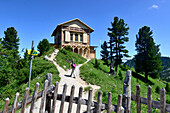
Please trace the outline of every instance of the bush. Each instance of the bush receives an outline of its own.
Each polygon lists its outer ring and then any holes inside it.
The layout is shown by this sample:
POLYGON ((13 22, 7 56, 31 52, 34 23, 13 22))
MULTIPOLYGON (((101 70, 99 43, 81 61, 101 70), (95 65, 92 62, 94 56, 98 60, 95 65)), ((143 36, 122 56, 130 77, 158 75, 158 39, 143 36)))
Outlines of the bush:
POLYGON ((46 52, 50 49, 50 45, 47 39, 42 39, 44 40, 40 41, 37 47, 39 52, 40 52, 40 56, 45 52, 46 52))
POLYGON ((167 93, 170 93, 170 87, 168 83, 166 83, 166 85, 165 89, 167 93))
POLYGON ((122 72, 120 70, 118 74, 119 75, 119 79, 122 80, 123 79, 122 72))
POLYGON ((71 47, 69 45, 68 47, 67 45, 66 50, 71 51, 71 47))
POLYGON ((97 59, 95 59, 94 67, 98 69, 100 64, 100 62, 99 64, 97 59))
POLYGON ((160 88, 161 87, 157 86, 155 92, 159 94, 160 92, 160 88))

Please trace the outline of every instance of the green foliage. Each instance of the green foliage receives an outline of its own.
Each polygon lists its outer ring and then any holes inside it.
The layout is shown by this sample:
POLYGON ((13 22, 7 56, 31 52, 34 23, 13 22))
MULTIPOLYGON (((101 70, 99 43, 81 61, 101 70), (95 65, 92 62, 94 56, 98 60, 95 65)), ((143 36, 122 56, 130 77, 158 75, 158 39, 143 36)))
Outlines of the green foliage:
POLYGON ((6 48, 8 50, 18 50, 19 46, 19 37, 17 36, 17 32, 14 27, 10 27, 9 29, 8 27, 6 31, 4 31, 5 37, 4 37, 2 42, 3 46, 3 48, 6 48))
MULTIPOLYGON (((81 66, 80 69, 80 77, 88 83, 97 85, 101 87, 99 90, 100 90, 103 92, 102 99, 102 103, 107 103, 108 96, 108 92, 112 92, 112 104, 117 105, 117 97, 118 95, 123 93, 123 81, 125 77, 126 73, 126 71, 124 71, 118 68, 119 71, 121 71, 122 77, 123 78, 121 81, 119 77, 110 76, 108 73, 110 69, 107 65, 103 65, 104 61, 100 60, 97 61, 100 63, 100 64, 98 69, 94 67, 95 61, 95 59, 92 59, 87 63, 81 66)), ((131 90, 133 94, 136 94, 136 84, 139 84, 141 88, 141 97, 143 97, 147 98, 147 88, 149 84, 144 82, 139 78, 132 76, 131 81, 131 90), (138 78, 138 82, 137 80, 138 78)), ((164 82, 163 82, 158 79, 149 78, 152 84, 149 85, 152 87, 153 93, 152 91, 152 96, 153 100, 157 100, 158 102, 158 98, 160 97, 160 94, 153 92, 156 90, 156 86, 159 86, 160 88, 164 87, 165 89, 165 85, 164 82)), ((137 108, 136 107, 136 102, 134 101, 132 101, 131 107, 132 113, 135 113, 137 108)), ((147 111, 147 106, 143 104, 141 104, 141 107, 142 113, 146 113, 147 111)), ((170 103, 170 94, 166 94, 166 102, 170 103)), ((97 93, 99 92, 96 92, 95 100, 96 98, 97 100, 97 93)), ((144 75, 140 75, 143 77, 144 79, 144 75)))
POLYGON ((57 63, 57 65, 58 63, 61 67, 66 66, 66 68, 63 68, 66 70, 70 68, 71 62, 73 58, 74 62, 76 65, 84 63, 86 60, 86 59, 82 57, 78 54, 71 51, 70 51, 63 49, 59 49, 59 51, 56 57, 57 63))
POLYGON ((148 75, 155 78, 159 76, 157 75, 155 76, 156 73, 162 69, 161 64, 160 56, 161 56, 160 52, 159 51, 159 45, 155 45, 154 40, 152 34, 153 34, 151 30, 150 31, 150 27, 145 26, 141 28, 136 36, 136 41, 135 45, 136 47, 137 55, 135 55, 135 68, 137 72, 145 73, 145 77, 147 81, 148 79, 148 75))
POLYGON ((44 55, 44 52, 46 52, 50 49, 50 45, 47 39, 42 39, 44 40, 40 41, 37 47, 39 52, 40 52, 40 57, 43 53, 44 55))
POLYGON ((109 62, 109 56, 110 58, 109 53, 107 43, 105 40, 104 42, 101 46, 101 50, 102 48, 101 53, 102 59, 108 67, 109 63, 108 60, 109 62))
POLYGON ((99 63, 97 59, 95 59, 95 63, 94 66, 95 68, 99 68, 100 63, 99 63))
POLYGON ((166 85, 165 89, 166 91, 166 92, 170 94, 170 86, 167 82, 166 85))
POLYGON ((84 92, 87 92, 91 89, 93 88, 89 86, 84 88, 84 92))
POLYGON ((108 37, 109 35, 110 39, 108 43, 109 43, 110 54, 111 62, 110 69, 112 72, 113 68, 113 63, 112 65, 113 61, 112 61, 114 58, 116 68, 115 69, 116 73, 117 72, 118 64, 119 66, 122 62, 122 58, 125 57, 129 57, 128 52, 128 51, 125 46, 124 43, 129 41, 129 38, 127 37, 128 33, 129 27, 127 27, 127 24, 125 24, 123 19, 119 19, 118 17, 114 17, 114 22, 111 22, 111 28, 108 28, 109 32, 108 33, 108 37))
POLYGON ((122 80, 123 78, 122 72, 120 70, 118 74, 119 75, 119 79, 122 80))
POLYGON ((69 45, 68 47, 67 45, 66 50, 71 51, 71 47, 69 45))
POLYGON ((158 85, 155 90, 156 93, 160 94, 160 87, 158 85))

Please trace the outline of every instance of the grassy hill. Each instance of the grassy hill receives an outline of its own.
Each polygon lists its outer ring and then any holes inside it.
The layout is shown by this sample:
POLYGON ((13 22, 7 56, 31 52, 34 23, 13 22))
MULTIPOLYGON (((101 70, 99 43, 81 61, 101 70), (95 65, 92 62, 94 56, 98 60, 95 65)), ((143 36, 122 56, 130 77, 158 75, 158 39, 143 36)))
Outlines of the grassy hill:
POLYGON ((62 68, 66 70, 71 68, 70 67, 70 65, 73 58, 74 62, 76 65, 84 63, 84 62, 88 60, 84 58, 80 56, 80 55, 69 50, 61 49, 59 49, 59 51, 56 57, 57 64, 61 66, 62 68))
MULTIPOLYGON (((55 65, 51 62, 43 59, 44 56, 47 55, 48 55, 54 51, 54 48, 51 48, 50 50, 40 57, 36 57, 33 59, 32 68, 32 76, 30 86, 30 95, 32 95, 35 87, 35 85, 38 81, 40 83, 39 90, 39 91, 43 89, 45 78, 46 80, 46 74, 48 73, 52 73, 53 77, 53 84, 57 81, 59 81, 60 80, 59 73, 55 65)), ((5 100, 8 96, 10 99, 10 105, 12 105, 14 100, 15 95, 18 91, 20 95, 19 97, 19 101, 21 101, 23 98, 25 89, 28 87, 28 82, 29 70, 29 66, 27 68, 23 68, 22 75, 22 76, 27 78, 24 80, 27 82, 23 83, 19 83, 21 82, 17 79, 16 79, 11 83, 5 86, 0 86, 0 107, 1 111, 4 105, 5 100)), ((29 64, 29 62, 27 63, 29 64)))
MULTIPOLYGON (((117 72, 121 72, 122 76, 122 80, 119 75, 121 74, 115 75, 111 75, 108 73, 110 68, 105 65, 103 65, 103 61, 102 60, 98 60, 98 62, 99 66, 95 66, 95 61, 94 59, 85 64, 81 67, 80 68, 80 75, 87 83, 94 84, 101 86, 101 89, 100 89, 103 93, 102 98, 102 102, 107 103, 108 93, 108 92, 112 92, 112 104, 118 105, 117 104, 118 96, 119 94, 123 94, 123 84, 126 72, 119 68, 117 72)), ((163 86, 165 89, 165 83, 167 82, 158 81, 160 80, 156 79, 149 78, 151 84, 143 82, 144 81, 140 79, 132 76, 131 85, 133 94, 136 94, 136 84, 139 84, 141 87, 141 96, 146 98, 147 96, 147 88, 149 84, 152 88, 152 98, 155 100, 159 100, 160 96, 160 94, 158 93, 156 93, 156 87, 162 88, 163 86)), ((135 113, 136 111, 136 103, 134 102, 132 102, 131 109, 132 109, 132 113, 135 113)), ((147 111, 147 107, 146 105, 142 105, 142 113, 146 113, 147 111)), ((167 102, 169 102, 170 104, 170 94, 167 94, 166 98, 167 102)), ((144 77, 143 75, 139 75, 141 76, 140 78, 144 77)), ((97 98, 97 94, 96 92, 96 96, 97 98)))
MULTIPOLYGON (((162 67, 163 67, 162 71, 158 72, 160 73, 160 78, 169 82, 170 82, 170 58, 168 57, 162 57, 160 58, 162 62, 162 67)), ((132 59, 127 61, 125 64, 126 65, 130 67, 135 67, 135 65, 134 58, 132 59)))

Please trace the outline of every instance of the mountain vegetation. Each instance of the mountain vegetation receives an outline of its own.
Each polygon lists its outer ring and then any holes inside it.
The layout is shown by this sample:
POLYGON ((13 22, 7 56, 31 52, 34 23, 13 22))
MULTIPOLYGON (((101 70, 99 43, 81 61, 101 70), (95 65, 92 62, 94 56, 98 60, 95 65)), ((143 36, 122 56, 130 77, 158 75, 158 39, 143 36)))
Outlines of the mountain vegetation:
MULTIPOLYGON (((0 42, 0 109, 3 107, 5 100, 8 96, 10 99, 10 105, 13 103, 15 95, 15 93, 19 92, 20 94, 20 98, 23 98, 24 91, 28 86, 29 71, 30 61, 30 57, 28 54, 28 52, 26 48, 24 55, 24 58, 21 58, 19 54, 18 48, 20 43, 19 44, 19 39, 17 35, 17 32, 14 27, 10 27, 12 28, 7 28, 7 29, 4 33, 5 35, 3 39, 1 37, 0 42)), ((52 73, 54 77, 53 78, 54 81, 59 81, 60 79, 58 75, 59 73, 54 64, 53 63, 43 59, 44 55, 48 55, 54 51, 54 48, 50 48, 50 50, 44 52, 41 57, 34 57, 32 65, 32 70, 30 90, 30 94, 32 94, 33 93, 36 82, 39 82, 40 84, 40 90, 44 89, 43 88, 43 85, 46 78, 46 74, 48 73, 52 73)))
POLYGON ((152 37, 153 32, 150 29, 150 27, 145 26, 141 28, 136 36, 136 41, 135 45, 137 53, 135 56, 135 68, 136 72, 144 73, 145 75, 145 79, 148 80, 148 75, 153 78, 157 78, 159 77, 159 73, 158 72, 162 70, 161 63, 162 63, 160 59, 161 53, 159 51, 159 46, 161 45, 156 45, 154 42, 153 35, 152 37))

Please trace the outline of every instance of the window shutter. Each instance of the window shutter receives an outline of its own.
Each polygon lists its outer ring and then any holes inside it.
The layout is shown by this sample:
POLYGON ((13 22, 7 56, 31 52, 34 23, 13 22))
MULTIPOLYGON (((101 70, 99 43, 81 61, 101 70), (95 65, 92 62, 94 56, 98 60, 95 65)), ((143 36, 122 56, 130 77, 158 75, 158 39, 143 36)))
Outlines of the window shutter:
POLYGON ((83 43, 87 43, 87 33, 84 33, 83 36, 83 43))
POLYGON ((69 31, 65 31, 65 40, 66 42, 70 42, 70 32, 69 31))

